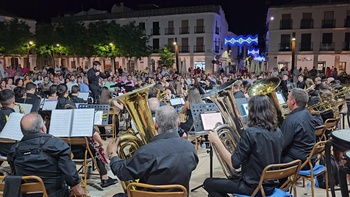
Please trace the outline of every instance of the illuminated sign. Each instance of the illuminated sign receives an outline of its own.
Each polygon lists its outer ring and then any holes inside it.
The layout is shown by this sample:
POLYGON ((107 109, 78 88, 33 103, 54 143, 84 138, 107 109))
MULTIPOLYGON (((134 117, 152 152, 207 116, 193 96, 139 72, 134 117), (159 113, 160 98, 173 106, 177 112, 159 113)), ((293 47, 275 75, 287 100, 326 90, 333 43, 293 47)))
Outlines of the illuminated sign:
POLYGON ((253 57, 256 53, 258 56, 259 52, 259 49, 248 49, 248 55, 253 55, 253 57))
POLYGON ((261 61, 259 62, 264 61, 265 61, 265 57, 263 56, 256 56, 258 57, 254 57, 255 62, 256 61, 261 61))
POLYGON ((254 45, 258 45, 258 35, 253 35, 255 36, 250 35, 246 36, 241 35, 237 36, 225 37, 225 47, 226 45, 235 46, 245 46, 243 45, 249 46, 254 45))

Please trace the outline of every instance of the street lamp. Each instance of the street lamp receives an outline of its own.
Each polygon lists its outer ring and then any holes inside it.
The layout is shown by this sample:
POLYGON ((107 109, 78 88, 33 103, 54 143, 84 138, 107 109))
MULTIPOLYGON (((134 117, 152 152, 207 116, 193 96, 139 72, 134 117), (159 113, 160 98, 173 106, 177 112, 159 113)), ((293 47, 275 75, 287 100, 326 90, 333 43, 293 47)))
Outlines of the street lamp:
POLYGON ((177 38, 175 38, 174 43, 173 43, 175 47, 175 60, 177 72, 180 73, 179 66, 179 52, 178 47, 177 38))
POLYGON ((30 47, 35 43, 33 41, 29 41, 27 44, 27 63, 26 68, 30 69, 30 65, 28 64, 30 64, 29 57, 30 47))
POLYGON ((291 69, 291 73, 293 73, 295 66, 295 49, 296 45, 295 47, 296 43, 295 32, 293 32, 292 37, 291 43, 292 53, 291 69))

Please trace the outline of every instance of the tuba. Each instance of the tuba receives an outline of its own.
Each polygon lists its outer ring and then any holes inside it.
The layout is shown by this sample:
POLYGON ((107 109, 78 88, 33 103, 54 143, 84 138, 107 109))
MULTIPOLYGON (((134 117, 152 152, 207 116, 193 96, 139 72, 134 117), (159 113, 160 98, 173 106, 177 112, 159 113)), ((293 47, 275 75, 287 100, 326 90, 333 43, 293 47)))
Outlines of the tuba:
MULTIPOLYGON (((271 78, 262 79, 256 82, 249 88, 248 93, 249 97, 252 97, 258 95, 266 95, 270 98, 274 105, 276 109, 277 113, 278 121, 281 125, 287 112, 283 113, 276 94, 276 89, 279 85, 281 81, 279 78, 275 77, 271 77, 271 78)), ((284 109, 285 111, 288 109, 284 109)))
MULTIPOLYGON (((118 156, 123 159, 127 159, 131 157, 136 150, 141 146, 146 144, 150 142, 150 139, 156 135, 156 133, 152 116, 148 103, 148 95, 149 89, 155 84, 152 84, 125 94, 117 97, 112 98, 112 100, 117 100, 122 103, 134 122, 137 129, 137 131, 133 131, 123 134, 119 136, 120 140, 119 148, 118 152, 118 156)), ((130 180, 132 181, 122 182, 123 189, 126 191, 127 184, 134 181, 130 180)))
MULTIPOLYGON (((215 103, 222 115, 226 123, 227 124, 221 124, 217 125, 214 129, 218 132, 219 137, 222 142, 227 150, 231 153, 233 153, 240 139, 240 135, 244 128, 243 122, 240 117, 240 116, 233 94, 233 92, 229 90, 232 86, 235 81, 229 81, 224 83, 216 88, 208 92, 202 96, 203 99, 209 97, 212 102, 215 103)), ((225 174, 228 178, 235 176, 235 171, 228 166, 226 162, 222 159, 218 153, 217 148, 213 145, 213 150, 217 156, 218 159, 222 166, 223 170, 225 174)))

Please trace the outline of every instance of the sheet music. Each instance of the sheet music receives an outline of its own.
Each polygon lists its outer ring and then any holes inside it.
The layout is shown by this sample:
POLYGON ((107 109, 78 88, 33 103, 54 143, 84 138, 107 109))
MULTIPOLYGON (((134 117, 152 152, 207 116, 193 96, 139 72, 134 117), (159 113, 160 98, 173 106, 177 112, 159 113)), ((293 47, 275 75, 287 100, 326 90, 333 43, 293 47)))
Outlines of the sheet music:
MULTIPOLYGON (((24 112, 26 114, 30 113, 32 108, 32 104, 19 103, 15 103, 18 104, 19 104, 24 112)), ((20 113, 19 107, 16 105, 14 107, 14 109, 16 113, 20 113)))
POLYGON ((280 105, 283 104, 287 103, 286 102, 282 94, 281 93, 277 93, 276 91, 276 94, 278 101, 280 105))
POLYGON ((79 92, 78 96, 76 97, 81 98, 86 101, 88 100, 89 93, 85 92, 87 93, 83 92, 79 92))
POLYGON ((72 128, 71 137, 90 136, 92 136, 93 127, 94 123, 95 109, 91 108, 88 108, 84 109, 75 109, 73 115, 73 123, 72 128))
POLYGON ((20 141, 22 139, 23 135, 21 131, 20 125, 20 121, 24 115, 25 114, 15 113, 11 113, 8 120, 0 134, 0 138, 2 138, 14 140, 20 141))
POLYGON ((58 102, 57 100, 49 100, 45 99, 42 109, 44 111, 50 111, 55 110, 58 102))
POLYGON ((103 113, 103 111, 96 111, 94 117, 94 125, 102 125, 103 113))
POLYGON ((52 110, 50 125, 49 133, 54 136, 59 137, 68 137, 70 133, 72 120, 73 112, 73 110, 71 109, 66 109, 62 110, 52 110))
POLYGON ((221 114, 222 113, 202 113, 201 116, 200 114, 202 122, 204 131, 205 130, 209 130, 214 129, 217 123, 219 123, 223 124, 223 120, 221 114))

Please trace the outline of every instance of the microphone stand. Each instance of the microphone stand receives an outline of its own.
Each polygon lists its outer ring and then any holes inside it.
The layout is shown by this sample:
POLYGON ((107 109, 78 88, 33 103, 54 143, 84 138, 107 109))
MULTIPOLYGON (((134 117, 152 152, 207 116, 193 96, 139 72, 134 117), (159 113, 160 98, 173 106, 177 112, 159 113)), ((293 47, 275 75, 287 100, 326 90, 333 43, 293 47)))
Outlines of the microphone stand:
MULTIPOLYGON (((213 176, 213 151, 212 146, 213 145, 209 144, 209 150, 207 150, 207 153, 209 153, 210 161, 210 178, 214 177, 213 176)), ((191 188, 191 192, 193 192, 198 189, 204 186, 203 185, 203 184, 200 185, 192 189, 191 188)))

